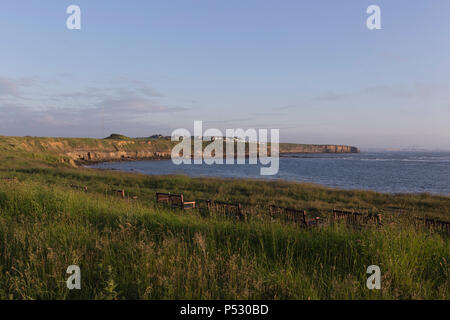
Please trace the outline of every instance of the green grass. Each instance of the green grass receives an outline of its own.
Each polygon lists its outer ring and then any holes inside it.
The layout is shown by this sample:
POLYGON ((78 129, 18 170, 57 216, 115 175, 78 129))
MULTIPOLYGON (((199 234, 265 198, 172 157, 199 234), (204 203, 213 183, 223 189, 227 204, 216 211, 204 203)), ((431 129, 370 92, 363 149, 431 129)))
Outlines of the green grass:
POLYGON ((0 299, 450 299, 449 236, 430 230, 416 229, 411 221, 416 214, 450 220, 450 197, 425 194, 406 194, 392 195, 373 192, 337 190, 310 184, 205 178, 191 178, 184 176, 151 176, 71 167, 67 162, 62 163, 59 155, 35 151, 31 152, 14 147, 10 151, 5 143, 0 158, 0 299), (155 204, 155 191, 183 193, 188 200, 208 199, 240 202, 251 218, 242 223, 203 210, 186 212, 155 204), (304 229, 287 222, 272 220, 266 215, 269 204, 305 209, 313 216, 320 216, 324 222, 321 228, 304 229), (328 223, 332 208, 344 208, 373 213, 382 213, 385 224, 382 228, 371 226, 356 227, 328 223), (382 274, 382 290, 367 290, 366 285, 366 267, 372 264, 380 266, 382 274), (66 286, 66 268, 74 263, 81 267, 82 290, 68 290, 66 286), (124 188, 128 196, 138 196, 138 200, 122 200, 115 191, 124 188), (71 185, 88 186, 88 192, 72 190, 71 185))
POLYGON ((448 237, 402 223, 376 228, 355 229, 340 225, 330 225, 317 229, 305 230, 288 223, 255 217, 244 223, 229 219, 169 209, 154 203, 154 190, 168 190, 188 193, 193 198, 217 198, 254 203, 279 201, 284 204, 314 207, 324 215, 332 206, 349 207, 363 204, 381 208, 395 204, 438 214, 448 202, 448 198, 425 195, 395 196, 373 193, 332 190, 316 186, 278 182, 266 183, 251 181, 207 179, 192 179, 185 177, 153 177, 82 169, 52 168, 38 168, 2 172, 2 176, 17 176, 18 181, 0 181, 0 299, 7 299, 449 299, 449 268, 450 250, 448 237), (366 288, 366 267, 372 264, 379 265, 382 271, 382 289, 374 292, 366 288), (72 264, 79 264, 82 274, 82 289, 69 291, 66 287, 66 268, 72 264), (123 200, 106 191, 123 185, 129 193, 139 194, 139 201, 123 200), (89 193, 74 191, 67 186, 72 183, 89 186, 89 193))
POLYGON ((112 190, 125 189, 127 194, 154 200, 155 191, 178 193, 182 192, 188 199, 206 199, 238 202, 251 207, 273 204, 307 210, 316 215, 327 214, 334 208, 344 208, 375 213, 396 213, 396 216, 407 216, 424 215, 446 219, 450 218, 450 197, 425 194, 403 194, 395 195, 366 191, 333 189, 311 184, 274 181, 227 179, 203 178, 191 178, 184 176, 150 176, 109 171, 92 170, 82 168, 74 169, 63 165, 55 167, 39 167, 8 169, 0 169, 0 176, 15 176, 24 181, 34 181, 41 184, 60 186, 74 184, 88 186, 90 191, 100 194, 111 193, 112 190))

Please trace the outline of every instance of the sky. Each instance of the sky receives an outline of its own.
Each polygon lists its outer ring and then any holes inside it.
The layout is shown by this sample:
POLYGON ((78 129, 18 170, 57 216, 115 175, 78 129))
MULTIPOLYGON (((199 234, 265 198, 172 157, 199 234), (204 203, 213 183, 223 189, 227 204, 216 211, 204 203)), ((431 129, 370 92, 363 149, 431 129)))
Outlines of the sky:
POLYGON ((263 128, 279 129, 282 142, 353 145, 362 148, 403 148, 450 149, 450 2, 446 0, 425 1, 389 0, 310 0, 155 0, 151 1, 85 0, 1 0, 0 8, 0 135, 79 137, 105 137, 112 133, 143 137, 158 133, 169 136, 176 128, 185 128, 193 132, 193 120, 202 120, 204 129, 263 128), (366 25, 368 5, 377 4, 381 10, 381 30, 369 30, 366 25), (81 30, 68 30, 66 8, 77 4, 81 9, 81 30))

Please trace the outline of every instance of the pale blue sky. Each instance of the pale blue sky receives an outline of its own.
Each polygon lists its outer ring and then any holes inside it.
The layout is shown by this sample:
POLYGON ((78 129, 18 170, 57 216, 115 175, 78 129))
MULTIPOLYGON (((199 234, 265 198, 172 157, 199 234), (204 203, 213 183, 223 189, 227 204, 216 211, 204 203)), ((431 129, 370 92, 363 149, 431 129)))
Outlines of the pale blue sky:
POLYGON ((301 0, 160 0, 154 1, 50 0, 5 0, 0 3, 0 135, 103 136, 113 132, 134 136, 146 136, 158 132, 169 135, 173 129, 183 127, 192 130, 193 120, 204 120, 205 127, 226 128, 279 128, 281 139, 290 142, 348 144, 363 147, 418 147, 450 149, 450 2, 446 0, 427 1, 301 0), (66 8, 72 4, 80 5, 82 14, 82 29, 70 31, 66 27, 66 8), (368 30, 366 9, 371 3, 381 6, 382 30, 368 30))

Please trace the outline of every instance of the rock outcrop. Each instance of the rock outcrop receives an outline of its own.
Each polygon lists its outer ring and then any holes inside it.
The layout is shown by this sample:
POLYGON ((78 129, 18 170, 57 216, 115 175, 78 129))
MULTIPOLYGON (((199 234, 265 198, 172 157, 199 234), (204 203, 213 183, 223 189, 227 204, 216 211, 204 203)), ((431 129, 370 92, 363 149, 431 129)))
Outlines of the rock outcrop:
POLYGON ((67 152, 66 155, 75 160, 81 162, 104 162, 111 161, 130 160, 128 161, 134 160, 157 159, 170 159, 171 153, 169 152, 138 151, 97 151, 77 150, 75 151, 67 152))
MULTIPOLYGON (((66 162, 72 165, 76 163, 87 163, 128 160, 165 159, 170 159, 172 149, 177 143, 167 139, 147 139, 142 138, 124 140, 104 139, 76 138, 17 137, 0 137, 0 150, 13 150, 23 152, 29 154, 39 154, 52 155, 59 158, 62 162, 66 162)), ((360 150, 356 147, 341 145, 319 145, 301 144, 281 143, 279 148, 280 154, 305 153, 356 153, 360 150)), ((270 154, 270 145, 268 154, 270 154)))

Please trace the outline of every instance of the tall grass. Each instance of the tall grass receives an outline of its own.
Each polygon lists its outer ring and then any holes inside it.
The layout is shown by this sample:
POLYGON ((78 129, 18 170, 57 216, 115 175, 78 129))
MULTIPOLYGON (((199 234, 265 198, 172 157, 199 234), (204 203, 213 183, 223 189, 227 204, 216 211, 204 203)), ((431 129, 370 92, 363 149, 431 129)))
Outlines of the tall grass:
POLYGON ((331 205, 326 200, 349 196, 310 186, 304 188, 310 192, 305 195, 295 193, 297 186, 280 183, 271 185, 247 183, 236 181, 219 183, 219 180, 198 180, 181 177, 155 178, 98 172, 45 170, 40 169, 34 172, 15 171, 21 182, 0 182, 0 299, 381 299, 449 299, 450 275, 449 269, 450 249, 448 237, 418 230, 408 225, 358 229, 349 228, 344 225, 331 225, 315 229, 305 230, 283 222, 260 219, 251 219, 244 223, 212 216, 203 216, 196 212, 184 212, 161 207, 146 198, 155 188, 173 190, 192 190, 192 196, 219 194, 241 200, 246 193, 273 192, 289 195, 286 202, 306 196, 312 204, 320 200, 322 206, 331 205), (104 193, 104 186, 125 184, 132 192, 139 193, 141 201, 127 201, 104 193), (366 286, 366 267, 372 264, 380 266, 382 273, 382 290, 368 290, 366 286), (66 268, 74 263, 80 266, 82 277, 82 290, 68 290, 66 286, 66 268), (94 192, 86 193, 71 190, 67 186, 71 181, 86 182, 94 192), (230 188, 237 188, 240 192, 229 192, 230 188))

